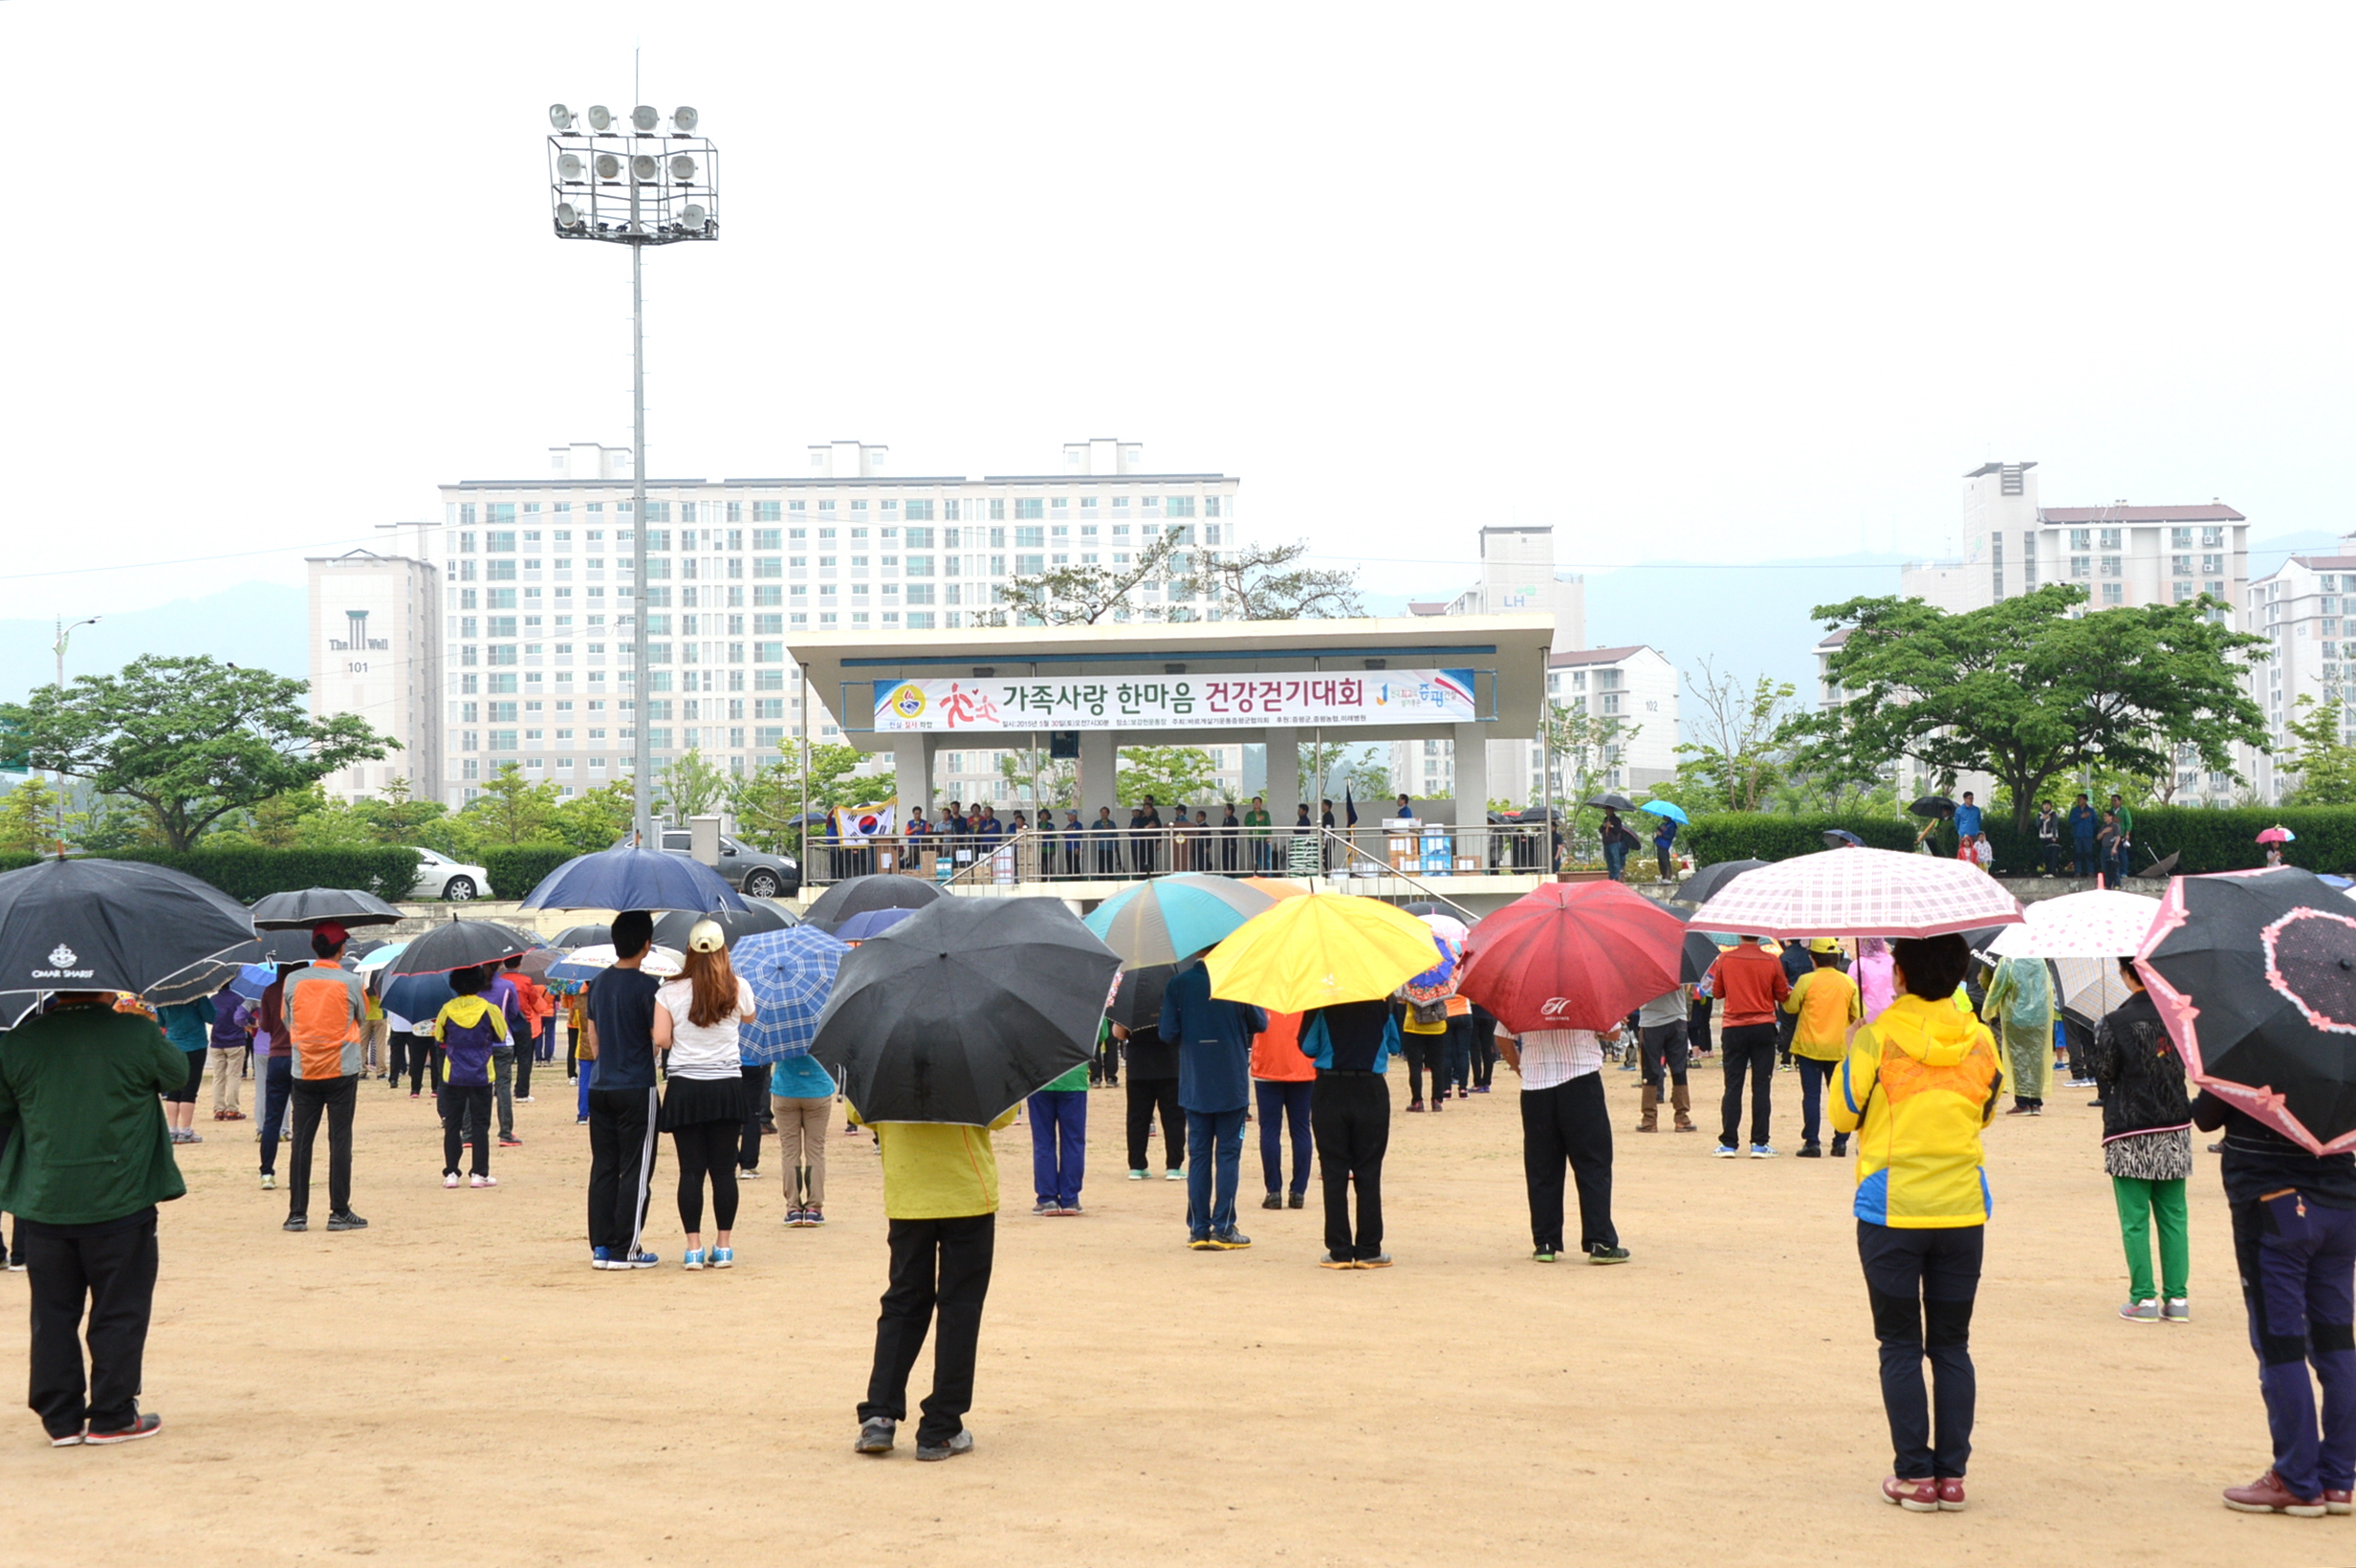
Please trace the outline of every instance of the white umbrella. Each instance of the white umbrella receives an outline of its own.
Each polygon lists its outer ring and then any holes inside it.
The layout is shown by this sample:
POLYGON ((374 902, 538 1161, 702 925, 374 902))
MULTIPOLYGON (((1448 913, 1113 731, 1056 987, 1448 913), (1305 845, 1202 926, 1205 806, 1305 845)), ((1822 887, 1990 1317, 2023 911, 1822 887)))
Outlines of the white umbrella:
POLYGON ((1978 867, 1964 861, 1850 846, 1803 856, 1749 870, 1730 882, 1694 913, 1689 923, 1697 929, 1761 935, 1928 937, 2021 922, 2020 904, 1978 867))
POLYGON ((2158 899, 2117 890, 2096 889, 2032 904, 2025 907, 2026 922, 2005 928, 1992 944, 1992 952, 2002 957, 2111 959, 2138 951, 2161 907, 2158 899))

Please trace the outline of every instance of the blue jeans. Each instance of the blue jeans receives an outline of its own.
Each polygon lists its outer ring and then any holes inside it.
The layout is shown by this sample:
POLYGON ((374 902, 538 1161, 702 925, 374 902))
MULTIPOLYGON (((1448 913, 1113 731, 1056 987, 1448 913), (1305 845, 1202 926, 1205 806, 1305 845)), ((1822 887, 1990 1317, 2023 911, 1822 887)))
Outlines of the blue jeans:
POLYGON ((293 1077, 291 1056, 281 1055, 257 1060, 257 1091, 262 1100, 259 1130, 260 1174, 273 1175, 282 1127, 286 1122, 293 1077))
POLYGON ((1310 1177, 1309 1154, 1312 1141, 1310 1110, 1314 1080, 1254 1079, 1265 1190, 1272 1195, 1282 1188, 1282 1154, 1285 1130, 1290 1129, 1295 1170, 1289 1190, 1298 1197, 1305 1194, 1310 1177))
POLYGON ((1803 1146, 1815 1146, 1819 1142, 1821 1109, 1825 1086, 1840 1064, 1836 1061, 1819 1060, 1795 1052, 1794 1059, 1800 1076, 1802 1099, 1801 1117, 1801 1142, 1803 1146))
POLYGON ((1086 1090, 1040 1090, 1028 1098, 1034 1158, 1034 1193, 1039 1202, 1065 1209, 1077 1209, 1084 1173, 1087 1094, 1086 1090))
POLYGON ((2095 842, 2090 839, 2073 840, 2073 875, 2080 878, 2091 877, 2096 874, 2097 859, 2095 842))
POLYGON ((1625 882, 1625 864, 1627 853, 1626 845, 1616 841, 1608 841, 1603 846, 1609 879, 1615 882, 1625 882))
POLYGON ((2260 1384, 2274 1450, 2274 1469, 2288 1489, 2304 1499, 2356 1483, 2356 1210, 2325 1208, 2292 1193, 2268 1201, 2229 1205, 2252 1344, 2260 1361, 2260 1384), (2323 1391, 2320 1424, 2308 1364, 2323 1391))
POLYGON ((1189 1199, 1187 1218, 1190 1241, 1234 1228, 1245 1106, 1223 1111, 1187 1111, 1189 1148, 1188 1168, 1189 1199))
POLYGON ((589 1114, 590 1097, 597 1064, 594 1059, 578 1059, 577 1069, 578 1090, 577 1122, 586 1122, 589 1114))

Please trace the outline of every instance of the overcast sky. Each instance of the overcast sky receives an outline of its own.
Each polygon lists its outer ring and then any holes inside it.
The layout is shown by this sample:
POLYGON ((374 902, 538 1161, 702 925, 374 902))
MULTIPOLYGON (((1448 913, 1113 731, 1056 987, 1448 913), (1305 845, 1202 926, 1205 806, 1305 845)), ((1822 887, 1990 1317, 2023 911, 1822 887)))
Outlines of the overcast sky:
POLYGON ((546 104, 695 104, 722 152, 721 243, 655 251, 648 261, 650 472, 708 476, 793 473, 811 440, 882 442, 902 473, 1054 472, 1062 441, 1102 434, 1144 442, 1151 467, 1238 473, 1256 528, 1359 562, 1380 591, 1453 587, 1483 522, 1554 523, 1565 563, 1938 550, 1956 526, 1960 473, 1986 458, 2039 459, 2046 504, 2226 498, 2268 534, 2350 526, 2349 11, 2340 7, 1051 5, 107 5, 0 0, 0 98, 19 130, 0 404, 14 614, 128 609, 257 577, 299 582, 300 558, 434 510, 438 481, 538 474, 553 443, 628 440, 627 255, 551 236, 545 183, 546 104))

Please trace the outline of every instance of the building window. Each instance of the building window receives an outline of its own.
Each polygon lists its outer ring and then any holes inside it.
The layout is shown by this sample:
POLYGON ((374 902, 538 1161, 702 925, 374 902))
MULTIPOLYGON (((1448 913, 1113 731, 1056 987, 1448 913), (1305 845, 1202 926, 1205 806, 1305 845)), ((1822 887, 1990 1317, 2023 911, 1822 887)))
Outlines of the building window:
POLYGON ((1172 496, 1167 498, 1164 512, 1167 517, 1192 517, 1195 513, 1194 498, 1189 496, 1172 496))
POLYGON ((2091 576, 2091 557, 2084 555, 2071 555, 2070 560, 2070 575, 2073 579, 2082 580, 2089 579, 2091 576))
POLYGON ((1044 515, 1041 498, 1016 498, 1014 514, 1017 519, 1040 519, 1044 515))
POLYGON ((2107 582, 2103 585, 2103 603, 2106 606, 2115 606, 2123 603, 2123 583, 2107 582))
POLYGON ((2121 530, 2114 528, 2100 530, 2100 548, 2104 550, 2117 550, 2121 548, 2121 530))
POLYGON ((2122 576, 2123 565, 2122 557, 2115 555, 2106 555, 2102 558, 2102 575, 2106 577, 2116 577, 2122 576))
POLYGON ((753 522, 780 522, 780 502, 774 500, 756 500, 753 504, 753 522))

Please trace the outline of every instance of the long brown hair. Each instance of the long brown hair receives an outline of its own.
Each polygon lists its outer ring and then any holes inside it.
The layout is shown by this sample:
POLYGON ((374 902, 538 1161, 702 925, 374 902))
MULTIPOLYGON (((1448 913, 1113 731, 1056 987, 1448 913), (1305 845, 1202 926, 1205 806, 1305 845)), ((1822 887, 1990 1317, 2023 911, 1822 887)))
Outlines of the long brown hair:
POLYGON ((741 1013, 739 988, 726 947, 708 952, 689 949, 684 957, 683 976, 693 988, 688 1018, 697 1027, 711 1027, 741 1013))

